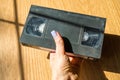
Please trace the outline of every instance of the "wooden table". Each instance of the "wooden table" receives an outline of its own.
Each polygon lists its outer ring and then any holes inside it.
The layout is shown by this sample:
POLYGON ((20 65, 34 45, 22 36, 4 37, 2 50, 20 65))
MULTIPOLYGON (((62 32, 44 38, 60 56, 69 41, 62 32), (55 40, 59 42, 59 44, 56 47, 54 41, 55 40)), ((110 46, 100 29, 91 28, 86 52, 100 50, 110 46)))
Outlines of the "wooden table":
POLYGON ((98 16, 107 18, 107 20, 105 32, 106 33, 103 48, 102 55, 101 59, 97 61, 93 61, 85 60, 81 63, 79 80, 120 80, 120 4, 120 0, 0 0, 0 80, 51 80, 51 73, 49 64, 49 60, 47 58, 48 52, 46 51, 35 49, 30 47, 22 46, 19 42, 20 35, 23 29, 24 24, 30 8, 31 4, 43 6, 57 9, 70 11, 80 13, 98 16))

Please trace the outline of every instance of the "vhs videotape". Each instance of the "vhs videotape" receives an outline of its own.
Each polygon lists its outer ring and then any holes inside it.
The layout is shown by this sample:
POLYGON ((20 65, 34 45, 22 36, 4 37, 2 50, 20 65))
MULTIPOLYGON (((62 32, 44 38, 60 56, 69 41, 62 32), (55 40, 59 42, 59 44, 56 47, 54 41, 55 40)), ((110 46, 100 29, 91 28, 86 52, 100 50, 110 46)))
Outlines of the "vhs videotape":
POLYGON ((39 48, 51 49, 55 49, 55 44, 53 38, 51 34, 51 31, 54 30, 59 32, 63 38, 65 45, 65 51, 70 53, 70 55, 78 57, 88 58, 93 59, 93 58, 98 59, 101 57, 102 46, 104 37, 104 33, 106 21, 106 18, 104 18, 88 15, 77 13, 60 10, 44 7, 32 5, 29 12, 23 31, 21 36, 20 41, 22 44, 39 48))

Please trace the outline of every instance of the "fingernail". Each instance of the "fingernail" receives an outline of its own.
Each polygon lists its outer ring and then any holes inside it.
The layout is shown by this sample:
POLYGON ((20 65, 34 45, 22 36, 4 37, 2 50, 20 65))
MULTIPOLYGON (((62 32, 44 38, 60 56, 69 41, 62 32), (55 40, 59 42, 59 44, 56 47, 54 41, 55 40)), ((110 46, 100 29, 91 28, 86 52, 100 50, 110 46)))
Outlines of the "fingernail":
POLYGON ((57 35, 55 30, 54 30, 52 31, 51 32, 51 33, 54 39, 57 35))

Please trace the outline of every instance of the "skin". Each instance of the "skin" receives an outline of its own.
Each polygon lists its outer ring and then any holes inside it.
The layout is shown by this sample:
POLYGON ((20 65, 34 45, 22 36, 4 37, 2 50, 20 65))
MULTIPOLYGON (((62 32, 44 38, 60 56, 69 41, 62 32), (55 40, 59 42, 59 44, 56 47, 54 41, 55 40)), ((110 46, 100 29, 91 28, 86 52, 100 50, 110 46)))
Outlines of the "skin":
POLYGON ((52 80, 77 80, 78 79, 78 75, 77 70, 78 72, 79 66, 79 59, 77 58, 71 57, 66 55, 65 49, 64 46, 64 42, 61 36, 58 32, 55 32, 55 36, 54 34, 53 36, 56 46, 56 50, 55 51, 51 51, 50 54, 50 65, 52 72, 52 80), (75 71, 76 69, 77 71, 75 71))

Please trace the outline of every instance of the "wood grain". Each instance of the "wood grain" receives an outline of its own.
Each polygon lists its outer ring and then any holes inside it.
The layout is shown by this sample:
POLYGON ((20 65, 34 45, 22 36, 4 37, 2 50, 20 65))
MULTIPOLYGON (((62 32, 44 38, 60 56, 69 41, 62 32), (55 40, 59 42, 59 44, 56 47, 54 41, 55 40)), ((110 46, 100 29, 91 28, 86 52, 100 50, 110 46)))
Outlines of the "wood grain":
POLYGON ((79 76, 79 80, 119 80, 120 78, 120 10, 120 0, 69 0, 1 0, 0 3, 0 80, 51 80, 51 72, 49 64, 49 60, 47 58, 48 52, 46 51, 35 49, 30 47, 24 46, 19 43, 19 39, 22 32, 23 28, 24 27, 19 24, 24 24, 30 8, 31 4, 48 7, 63 10, 69 11, 86 14, 98 16, 107 18, 107 20, 105 32, 105 36, 102 54, 101 59, 97 61, 84 60, 82 61, 84 62, 80 63, 79 76))
POLYGON ((14 1, 8 0, 0 0, 0 21, 2 18, 2 20, 15 21, 14 8, 14 6, 12 5, 14 5, 13 2, 14 1))
POLYGON ((18 44, 17 40, 18 41, 16 33, 16 29, 14 24, 4 23, 6 22, 0 22, 0 80, 21 80, 21 73, 20 69, 19 56, 18 44))

